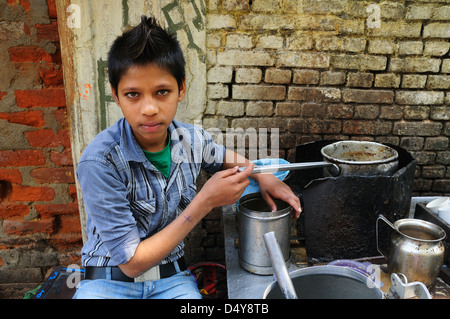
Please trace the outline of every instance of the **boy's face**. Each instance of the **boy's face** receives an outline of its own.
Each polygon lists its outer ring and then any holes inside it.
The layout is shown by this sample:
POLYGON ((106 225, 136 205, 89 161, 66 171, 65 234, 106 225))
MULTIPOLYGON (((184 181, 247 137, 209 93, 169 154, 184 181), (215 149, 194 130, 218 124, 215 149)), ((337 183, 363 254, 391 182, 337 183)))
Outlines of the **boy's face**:
POLYGON ((177 109, 177 105, 183 98, 186 92, 185 83, 179 89, 176 79, 168 72, 151 63, 144 66, 132 66, 120 79, 117 92, 113 89, 113 96, 116 102, 120 106, 125 118, 130 125, 137 141, 144 150, 151 152, 161 151, 166 146, 167 134, 167 130, 175 115, 177 109))

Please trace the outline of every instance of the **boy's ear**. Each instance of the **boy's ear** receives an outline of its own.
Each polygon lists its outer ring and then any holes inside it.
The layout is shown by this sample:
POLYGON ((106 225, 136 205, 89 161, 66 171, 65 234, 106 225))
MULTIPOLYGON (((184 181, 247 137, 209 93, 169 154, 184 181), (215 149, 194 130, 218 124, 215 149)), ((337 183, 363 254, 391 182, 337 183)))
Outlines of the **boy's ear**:
POLYGON ((186 93, 186 85, 185 80, 184 78, 181 86, 179 89, 179 95, 178 102, 181 102, 183 99, 186 93))
POLYGON ((119 98, 118 98, 116 90, 115 90, 111 84, 110 85, 113 99, 115 100, 116 104, 120 105, 119 98))

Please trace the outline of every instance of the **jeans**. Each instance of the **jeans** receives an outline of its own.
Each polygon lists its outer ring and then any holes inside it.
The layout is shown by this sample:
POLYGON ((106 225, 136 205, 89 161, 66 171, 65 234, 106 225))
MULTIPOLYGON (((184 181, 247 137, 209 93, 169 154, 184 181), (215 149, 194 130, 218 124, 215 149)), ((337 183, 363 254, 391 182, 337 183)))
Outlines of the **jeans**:
POLYGON ((196 281, 189 270, 184 270, 170 277, 154 281, 134 282, 126 282, 102 279, 90 280, 85 280, 81 281, 73 298, 76 299, 202 299, 201 294, 199 293, 196 281))

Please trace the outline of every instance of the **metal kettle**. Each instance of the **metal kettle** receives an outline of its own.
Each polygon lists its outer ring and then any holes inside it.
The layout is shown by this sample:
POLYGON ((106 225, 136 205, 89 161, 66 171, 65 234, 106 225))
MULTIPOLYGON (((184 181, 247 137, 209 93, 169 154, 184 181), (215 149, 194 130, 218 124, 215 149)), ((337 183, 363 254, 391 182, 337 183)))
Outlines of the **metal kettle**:
POLYGON ((445 230, 432 223, 418 219, 400 219, 393 224, 383 216, 379 214, 376 225, 377 241, 377 250, 387 258, 388 271, 391 273, 401 273, 405 275, 409 282, 420 281, 428 287, 432 285, 439 274, 444 258, 445 248, 443 242, 446 236, 445 230), (378 224, 380 220, 388 224, 393 230, 389 243, 389 249, 383 250, 378 243, 378 237, 379 233, 378 224))

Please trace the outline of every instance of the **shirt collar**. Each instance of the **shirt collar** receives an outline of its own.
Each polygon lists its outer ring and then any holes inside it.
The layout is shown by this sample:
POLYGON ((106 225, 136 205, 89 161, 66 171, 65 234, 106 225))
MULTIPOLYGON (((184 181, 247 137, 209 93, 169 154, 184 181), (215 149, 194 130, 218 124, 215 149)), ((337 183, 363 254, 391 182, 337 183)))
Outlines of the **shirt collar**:
POLYGON ((121 124, 122 127, 120 141, 120 147, 125 160, 128 161, 141 162, 145 163, 147 160, 140 146, 137 142, 132 131, 131 127, 124 117, 121 124))

